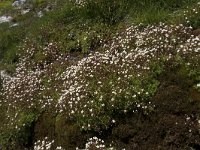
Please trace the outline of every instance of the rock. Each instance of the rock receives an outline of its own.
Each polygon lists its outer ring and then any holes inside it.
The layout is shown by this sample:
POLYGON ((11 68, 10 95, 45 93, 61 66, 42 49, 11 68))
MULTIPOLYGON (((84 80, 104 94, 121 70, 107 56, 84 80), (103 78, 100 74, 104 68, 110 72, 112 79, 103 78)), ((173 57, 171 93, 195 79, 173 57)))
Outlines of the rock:
POLYGON ((52 9, 50 5, 47 5, 44 9, 44 11, 48 12, 52 9))
POLYGON ((17 0, 13 2, 12 6, 18 8, 19 8, 27 1, 25 0, 17 0))
POLYGON ((42 11, 39 11, 37 14, 37 15, 40 19, 43 15, 42 11))
POLYGON ((31 11, 29 10, 31 9, 24 9, 26 10, 22 10, 21 13, 23 15, 31 11))
POLYGON ((0 70, 0 78, 5 79, 11 79, 11 76, 8 75, 5 70, 0 70))
POLYGON ((0 24, 5 22, 9 22, 13 19, 12 18, 11 16, 1 16, 0 19, 0 24))
POLYGON ((15 23, 10 26, 11 27, 15 27, 19 25, 18 23, 15 23))

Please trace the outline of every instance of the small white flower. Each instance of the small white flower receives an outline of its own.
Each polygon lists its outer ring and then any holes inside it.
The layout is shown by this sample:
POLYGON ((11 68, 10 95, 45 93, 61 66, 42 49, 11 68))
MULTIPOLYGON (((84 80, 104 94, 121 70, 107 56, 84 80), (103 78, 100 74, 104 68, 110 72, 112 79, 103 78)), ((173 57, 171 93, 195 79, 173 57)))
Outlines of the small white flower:
POLYGON ((116 122, 113 118, 112 123, 116 123, 116 122))

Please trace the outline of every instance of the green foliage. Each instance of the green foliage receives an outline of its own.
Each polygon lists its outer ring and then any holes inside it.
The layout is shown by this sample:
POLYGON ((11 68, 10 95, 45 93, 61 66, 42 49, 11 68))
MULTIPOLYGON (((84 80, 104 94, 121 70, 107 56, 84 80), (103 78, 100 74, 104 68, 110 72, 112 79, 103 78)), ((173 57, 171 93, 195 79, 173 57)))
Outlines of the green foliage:
POLYGON ((164 65, 166 62, 167 61, 163 58, 162 58, 158 61, 159 60, 155 61, 157 60, 152 60, 152 62, 150 64, 151 72, 151 76, 155 78, 158 78, 164 71, 164 65))
MULTIPOLYGON (((106 35, 102 37, 105 37, 109 33, 109 29, 100 23, 109 24, 117 24, 124 20, 128 22, 133 22, 137 24, 142 22, 146 24, 151 23, 157 23, 161 21, 167 21, 169 18, 171 21, 170 13, 177 9, 181 9, 188 5, 188 7, 198 0, 192 0, 192 2, 187 0, 177 0, 179 1, 169 0, 165 1, 145 0, 138 1, 134 0, 115 0, 114 2, 110 0, 102 1, 104 0, 97 1, 87 0, 83 7, 78 8, 74 6, 71 2, 61 0, 57 1, 55 8, 52 12, 46 13, 44 17, 40 18, 35 17, 35 11, 39 11, 41 7, 42 8, 49 4, 53 3, 53 0, 48 2, 44 0, 37 0, 33 1, 29 1, 26 3, 33 5, 32 11, 30 13, 23 15, 15 14, 13 19, 17 22, 21 22, 19 27, 14 27, 10 28, 9 24, 5 23, 0 25, 0 59, 4 59, 5 63, 9 63, 11 65, 17 61, 16 52, 17 54, 17 46, 21 45, 23 40, 27 35, 34 41, 39 45, 44 45, 49 42, 53 41, 57 41, 59 45, 60 50, 65 52, 68 51, 80 51, 88 53, 89 49, 93 49, 94 45, 98 45, 100 40, 100 39, 96 37, 100 34, 106 35), (85 27, 88 26, 93 29, 87 33, 89 29, 85 27), (73 35, 73 38, 69 37, 69 35, 73 35), (92 31, 97 31, 97 34, 92 31), (83 40, 86 38, 88 40, 83 40), (34 22, 31 21, 34 19, 34 22)), ((199 26, 199 21, 198 16, 200 15, 190 12, 194 15, 190 17, 190 24, 196 28, 199 26)), ((3 6, 5 2, 1 2, 0 4, 3 6)))
POLYGON ((8 63, 14 61, 16 53, 16 49, 17 49, 16 45, 19 44, 19 43, 23 38, 24 33, 22 29, 18 28, 9 28, 8 29, 9 25, 5 23, 6 24, 1 24, 0 27, 0 58, 1 60, 3 57, 7 57, 5 59, 8 63), (5 56, 6 55, 8 56, 5 56))
POLYGON ((18 147, 18 149, 23 148, 21 147, 26 146, 31 143, 29 143, 32 136, 32 130, 34 123, 37 119, 39 115, 37 114, 39 113, 29 112, 22 112, 18 114, 19 119, 18 122, 12 124, 11 122, 10 122, 12 125, 7 126, 0 130, 1 131, 0 136, 0 143, 3 147, 4 148, 8 147, 8 143, 10 148, 14 148, 18 147))
MULTIPOLYGON (((191 7, 194 4, 198 2, 198 0, 191 0, 193 1, 187 0, 143 0, 139 1, 133 0, 132 3, 132 9, 130 9, 130 13, 127 20, 128 22, 132 22, 137 24, 141 23, 148 24, 152 24, 162 22, 170 22, 176 18, 175 21, 179 20, 178 17, 175 16, 174 17, 174 13, 176 13, 179 11, 183 10, 187 7, 191 7)), ((177 14, 177 16, 179 16, 181 14, 177 14)), ((183 21, 184 20, 180 21, 183 22, 183 21)))
POLYGON ((150 74, 146 76, 138 78, 137 76, 134 76, 127 81, 128 83, 121 84, 119 87, 118 82, 118 80, 119 76, 113 73, 106 76, 107 79, 101 87, 99 87, 97 83, 99 78, 98 77, 91 80, 90 81, 89 86, 90 90, 89 91, 98 91, 96 95, 92 95, 92 92, 91 93, 90 97, 90 101, 93 101, 91 108, 95 114, 96 115, 92 116, 89 114, 84 116, 80 115, 76 116, 78 124, 83 127, 84 130, 92 129, 93 130, 97 130, 108 128, 110 124, 113 117, 124 113, 124 112, 128 112, 139 111, 139 112, 147 114, 154 110, 153 109, 153 108, 149 103, 150 98, 155 94, 160 84, 160 82, 150 74), (114 87, 118 87, 122 89, 120 90, 123 92, 117 93, 116 93, 115 97, 111 97, 114 87), (137 108, 136 104, 140 104, 141 108, 137 108), (142 109, 142 107, 144 107, 147 109, 142 109), (89 123, 91 126, 87 126, 89 123))
POLYGON ((12 11, 12 5, 11 7, 12 1, 11 0, 7 0, 5 1, 0 1, 0 15, 4 14, 10 11, 11 9, 12 11))
POLYGON ((189 6, 193 3, 198 1, 196 0, 164 0, 166 1, 160 0, 139 0, 141 1, 135 0, 100 0, 96 1, 92 0, 85 0, 81 5, 79 10, 81 14, 81 16, 85 18, 85 19, 89 19, 96 22, 100 22, 112 25, 118 23, 123 20, 126 19, 129 23, 132 19, 132 22, 137 23, 157 23, 161 21, 165 21, 169 19, 169 14, 178 9, 181 9, 187 6, 189 6))
POLYGON ((128 9, 130 6, 130 1, 124 0, 100 0, 96 1, 90 0, 86 0, 86 1, 82 10, 81 11, 86 18, 105 23, 111 24, 115 24, 122 20, 123 20, 127 13, 128 9))
MULTIPOLYGON (((0 24, 0 56, 1 64, 0 68, 4 68, 13 73, 15 69, 15 65, 18 61, 18 54, 34 47, 36 49, 34 55, 29 59, 35 63, 43 65, 44 61, 55 61, 43 52, 43 48, 51 42, 55 43, 61 53, 66 53, 81 52, 78 54, 88 54, 89 52, 99 50, 102 41, 110 42, 110 38, 117 30, 119 31, 120 25, 125 26, 127 22, 137 24, 141 23, 152 24, 160 22, 168 22, 171 18, 171 14, 175 11, 185 9, 186 5, 191 6, 193 2, 197 2, 197 0, 107 0, 87 0, 83 6, 77 6, 68 1, 60 0, 55 3, 55 7, 52 12, 44 13, 43 17, 39 18, 35 17, 35 13, 54 1, 37 0, 32 1, 27 2, 33 5, 31 12, 23 16, 16 13, 13 20, 21 24, 17 27, 10 27, 9 23, 0 24), (23 43, 26 36, 31 42, 26 45, 23 43), (23 47, 22 51, 18 50, 19 45, 23 47)), ((102 76, 97 70, 95 77, 90 79, 86 91, 92 91, 88 93, 87 101, 94 101, 90 106, 95 115, 92 116, 87 107, 86 115, 74 114, 79 126, 83 126, 83 130, 91 129, 99 131, 109 127, 114 116, 127 112, 140 111, 147 114, 155 109, 149 104, 149 100, 155 95, 160 84, 159 77, 166 73, 165 63, 168 62, 162 57, 160 61, 152 60, 150 67, 150 73, 146 74, 144 73, 139 78, 135 72, 131 72, 132 77, 118 86, 118 81, 119 75, 113 72, 111 73, 105 71, 112 69, 106 66, 103 66, 105 72, 101 72, 106 77, 101 87, 97 83, 102 76), (112 98, 111 93, 115 87, 120 87, 123 91, 117 94, 112 98), (98 95, 93 95, 95 90, 98 95), (143 106, 145 110, 141 108, 143 106)), ((0 130, 0 145, 6 146, 9 144, 14 147, 17 143, 21 143, 27 146, 31 134, 31 130, 34 123, 38 118, 40 110, 27 112, 24 107, 20 107, 19 114, 17 119, 18 121, 11 125, 6 123, 12 123, 4 118, 7 108, 3 106, 0 106, 2 122, 0 126, 4 124, 8 125, 0 130)), ((186 63, 181 60, 181 57, 177 57, 173 62, 175 68, 178 66, 184 66, 179 72, 180 81, 187 77, 192 79, 192 83, 195 88, 199 90, 198 84, 200 83, 200 73, 198 69, 199 66, 194 69, 194 66, 185 66, 186 63)), ((52 77, 45 77, 41 81, 44 87, 51 90, 42 91, 39 96, 34 93, 35 98, 51 97, 53 101, 57 102, 60 97, 59 88, 59 83, 54 83, 57 81, 49 81, 52 77), (53 88, 58 87, 58 92, 53 88)), ((181 24, 183 22, 196 28, 200 27, 200 22, 199 13, 195 13, 191 10, 187 15, 189 22, 182 15, 179 19, 181 24)), ((0 14, 10 9, 8 5, 11 1, 0 3, 0 14)), ((57 129, 60 134, 63 131, 59 129, 63 125, 62 118, 55 118, 58 125, 57 129)), ((59 73, 63 72, 67 66, 61 67, 57 65, 52 67, 59 73)), ((0 77, 0 92, 2 87, 2 80, 0 77)), ((10 116, 14 118, 15 114, 9 113, 10 116)), ((49 122, 53 121, 49 117, 49 122)), ((102 52, 106 49, 101 48, 102 52)))
POLYGON ((193 82, 194 85, 193 85, 195 89, 197 89, 200 93, 200 72, 199 68, 198 70, 199 66, 198 64, 197 67, 198 68, 188 67, 184 70, 187 70, 188 74, 188 77, 195 80, 193 82))
POLYGON ((34 6, 34 8, 37 8, 42 6, 49 1, 41 0, 32 0, 31 2, 34 6))
POLYGON ((193 28, 198 29, 200 26, 200 10, 199 12, 200 8, 200 4, 197 5, 199 6, 191 8, 190 10, 186 15, 187 19, 186 20, 187 22, 185 23, 189 26, 192 26, 193 28))

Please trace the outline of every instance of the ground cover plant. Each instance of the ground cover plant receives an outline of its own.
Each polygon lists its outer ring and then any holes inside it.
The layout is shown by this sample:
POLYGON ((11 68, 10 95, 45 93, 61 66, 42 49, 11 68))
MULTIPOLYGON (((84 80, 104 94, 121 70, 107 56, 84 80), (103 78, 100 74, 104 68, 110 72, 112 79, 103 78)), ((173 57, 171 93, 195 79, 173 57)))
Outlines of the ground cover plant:
POLYGON ((1 59, 0 68, 1 72, 0 85, 0 149, 32 149, 36 150, 49 149, 86 149, 90 150, 153 149, 200 149, 200 135, 199 131, 200 123, 200 34, 199 30, 200 24, 199 18, 200 8, 200 2, 196 0, 191 1, 187 0, 174 0, 158 1, 150 0, 132 1, 118 0, 114 1, 108 0, 99 0, 95 1, 87 0, 72 1, 56 0, 46 1, 27 1, 19 8, 8 9, 7 14, 11 15, 16 11, 12 21, 0 24, 0 55, 1 59), (21 13, 28 9, 25 14, 21 13))

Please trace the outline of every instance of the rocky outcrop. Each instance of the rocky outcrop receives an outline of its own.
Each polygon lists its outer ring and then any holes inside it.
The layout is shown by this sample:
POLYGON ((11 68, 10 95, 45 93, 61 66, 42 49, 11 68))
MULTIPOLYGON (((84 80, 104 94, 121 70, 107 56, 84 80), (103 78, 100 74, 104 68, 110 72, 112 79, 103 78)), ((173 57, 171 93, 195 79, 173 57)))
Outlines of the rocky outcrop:
POLYGON ((27 0, 17 0, 13 2, 12 6, 16 8, 21 8, 23 4, 24 5, 26 1, 27 0))
POLYGON ((1 16, 0 19, 0 25, 2 23, 9 22, 13 19, 12 18, 11 16, 1 16))

